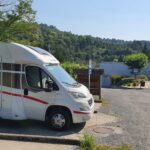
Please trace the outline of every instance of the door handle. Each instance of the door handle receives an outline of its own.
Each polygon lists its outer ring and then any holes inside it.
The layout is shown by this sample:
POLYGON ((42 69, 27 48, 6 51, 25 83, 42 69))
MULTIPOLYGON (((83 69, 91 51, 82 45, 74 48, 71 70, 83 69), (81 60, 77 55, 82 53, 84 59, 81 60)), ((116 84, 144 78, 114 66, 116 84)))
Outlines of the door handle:
POLYGON ((24 95, 27 96, 28 94, 28 89, 26 87, 24 90, 24 95))

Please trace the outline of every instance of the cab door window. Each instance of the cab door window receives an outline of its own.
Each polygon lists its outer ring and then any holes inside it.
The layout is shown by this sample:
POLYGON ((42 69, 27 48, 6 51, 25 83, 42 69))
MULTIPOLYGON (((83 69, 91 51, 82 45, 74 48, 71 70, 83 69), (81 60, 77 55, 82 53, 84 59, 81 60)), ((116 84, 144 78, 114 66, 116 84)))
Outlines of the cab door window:
POLYGON ((38 89, 44 89, 46 90, 48 88, 47 83, 52 83, 53 85, 53 90, 58 90, 58 87, 53 81, 48 74, 41 69, 41 68, 34 66, 27 66, 26 69, 26 79, 28 84, 31 88, 38 89))
POLYGON ((28 85, 32 88, 39 88, 37 89, 42 88, 41 80, 40 75, 40 68, 35 66, 27 66, 26 69, 26 77, 28 85))

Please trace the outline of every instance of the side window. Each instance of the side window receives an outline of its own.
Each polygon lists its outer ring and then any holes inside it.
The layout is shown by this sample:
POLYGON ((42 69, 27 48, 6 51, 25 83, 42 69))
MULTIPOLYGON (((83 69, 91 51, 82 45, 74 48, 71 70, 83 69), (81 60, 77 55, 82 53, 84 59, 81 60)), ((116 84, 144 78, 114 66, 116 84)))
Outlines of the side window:
POLYGON ((42 87, 41 83, 40 72, 40 68, 35 66, 27 66, 26 69, 26 77, 28 85, 33 88, 38 88, 38 89, 42 87))
POLYGON ((14 73, 12 75, 12 88, 20 89, 20 74, 14 73))
POLYGON ((3 73, 3 86, 11 87, 11 73, 3 73))

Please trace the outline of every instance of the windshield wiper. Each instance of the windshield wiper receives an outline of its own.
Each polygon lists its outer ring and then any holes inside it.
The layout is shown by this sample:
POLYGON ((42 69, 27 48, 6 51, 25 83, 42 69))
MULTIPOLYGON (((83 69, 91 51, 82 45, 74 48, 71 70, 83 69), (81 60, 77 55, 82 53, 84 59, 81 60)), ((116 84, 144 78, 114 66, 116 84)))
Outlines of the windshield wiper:
POLYGON ((78 82, 76 82, 72 84, 71 84, 67 82, 62 82, 62 83, 72 86, 77 86, 78 84, 78 82))
POLYGON ((79 82, 75 82, 75 83, 72 84, 76 86, 79 85, 79 82))

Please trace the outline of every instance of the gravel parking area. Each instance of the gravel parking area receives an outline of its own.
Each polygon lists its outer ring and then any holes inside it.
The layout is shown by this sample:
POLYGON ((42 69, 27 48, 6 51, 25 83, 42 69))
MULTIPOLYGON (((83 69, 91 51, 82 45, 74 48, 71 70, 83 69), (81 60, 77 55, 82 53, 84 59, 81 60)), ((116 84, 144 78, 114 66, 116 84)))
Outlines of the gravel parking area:
POLYGON ((118 117, 118 121, 114 123, 109 123, 104 125, 106 126, 110 126, 119 127, 123 129, 123 133, 121 134, 111 134, 110 136, 104 137, 97 136, 96 138, 98 143, 113 145, 121 145, 122 143, 132 145, 133 149, 138 150, 150 150, 150 89, 103 89, 102 92, 105 99, 105 100, 108 104, 100 109, 100 112, 114 116, 118 117))

